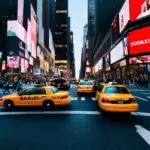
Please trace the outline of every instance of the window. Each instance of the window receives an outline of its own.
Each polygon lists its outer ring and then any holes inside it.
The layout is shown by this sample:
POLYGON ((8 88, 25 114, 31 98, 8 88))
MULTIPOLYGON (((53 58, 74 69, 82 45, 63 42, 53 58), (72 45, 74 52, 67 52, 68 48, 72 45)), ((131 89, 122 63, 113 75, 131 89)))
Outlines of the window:
POLYGON ((105 94, 129 94, 128 90, 126 88, 122 87, 108 86, 110 87, 106 87, 104 93, 105 94))
POLYGON ((101 93, 103 89, 103 87, 105 86, 101 85, 99 86, 98 86, 97 90, 101 93))
POLYGON ((67 48, 67 45, 55 45, 56 48, 65 48, 63 47, 67 48))
POLYGON ((93 82, 80 82, 80 85, 86 85, 84 86, 89 85, 93 85, 93 82))
POLYGON ((34 90, 34 94, 37 95, 41 95, 46 94, 46 93, 45 89, 41 88, 37 88, 35 89, 34 90))
POLYGON ((22 92, 21 95, 33 95, 33 91, 34 93, 33 88, 29 88, 31 89, 28 89, 22 92))
POLYGON ((56 13, 67 13, 67 10, 56 10, 56 13))
POLYGON ((58 89, 57 89, 53 87, 50 88, 50 89, 52 92, 54 94, 58 92, 58 89))

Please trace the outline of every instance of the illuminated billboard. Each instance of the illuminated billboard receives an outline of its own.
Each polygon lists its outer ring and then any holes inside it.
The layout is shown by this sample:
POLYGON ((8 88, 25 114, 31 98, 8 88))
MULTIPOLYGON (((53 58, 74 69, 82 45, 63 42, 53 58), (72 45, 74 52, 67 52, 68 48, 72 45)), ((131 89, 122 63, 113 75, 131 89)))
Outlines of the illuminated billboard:
POLYGON ((143 28, 129 32, 129 41, 128 39, 129 43, 129 53, 132 54, 137 54, 146 52, 150 52, 150 34, 147 33, 150 33, 150 26, 143 28))
POLYGON ((18 21, 7 21, 7 36, 16 36, 25 43, 26 43, 26 31, 18 21))
POLYGON ((35 58, 36 58, 36 54, 37 42, 37 34, 36 36, 37 31, 37 27, 36 16, 33 6, 31 4, 31 19, 30 17, 31 23, 31 42, 32 40, 31 45, 32 45, 31 48, 31 55, 35 58))
POLYGON ((150 55, 146 55, 144 56, 139 56, 130 58, 129 61, 130 64, 137 64, 146 63, 150 63, 150 55))
POLYGON ((7 67, 8 69, 12 69, 19 68, 19 56, 8 56, 7 59, 7 67))
POLYGON ((18 0, 18 8, 17 19, 23 26, 23 19, 24 5, 24 0, 18 0))

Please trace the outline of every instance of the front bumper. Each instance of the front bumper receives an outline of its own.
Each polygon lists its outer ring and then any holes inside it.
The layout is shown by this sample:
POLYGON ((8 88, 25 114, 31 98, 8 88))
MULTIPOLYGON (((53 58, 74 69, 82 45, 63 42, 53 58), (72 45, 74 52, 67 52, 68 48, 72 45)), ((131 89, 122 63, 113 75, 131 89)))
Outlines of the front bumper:
POLYGON ((138 109, 138 104, 137 103, 131 104, 106 104, 102 103, 98 106, 100 106, 102 110, 110 112, 136 112, 138 109))

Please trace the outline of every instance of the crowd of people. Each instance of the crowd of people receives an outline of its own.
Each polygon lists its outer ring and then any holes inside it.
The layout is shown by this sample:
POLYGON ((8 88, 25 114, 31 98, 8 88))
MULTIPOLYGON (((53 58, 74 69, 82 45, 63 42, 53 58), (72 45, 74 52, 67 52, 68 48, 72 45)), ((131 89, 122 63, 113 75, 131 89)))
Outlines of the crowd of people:
POLYGON ((138 86, 148 88, 149 82, 150 82, 150 78, 146 75, 140 75, 139 77, 135 77, 134 80, 135 86, 138 86))

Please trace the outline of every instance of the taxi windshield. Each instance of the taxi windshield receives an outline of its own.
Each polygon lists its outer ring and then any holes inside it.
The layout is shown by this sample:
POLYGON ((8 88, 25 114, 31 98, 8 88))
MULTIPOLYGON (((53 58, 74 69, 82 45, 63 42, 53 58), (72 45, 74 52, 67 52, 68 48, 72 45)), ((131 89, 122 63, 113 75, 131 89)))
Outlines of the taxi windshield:
POLYGON ((86 85, 84 86, 89 85, 93 85, 93 82, 80 82, 80 85, 86 85))
POLYGON ((105 94, 129 94, 128 90, 124 87, 110 86, 108 87, 106 87, 104 93, 105 94))
POLYGON ((58 92, 59 90, 53 87, 50 88, 50 89, 53 93, 54 94, 58 92))

